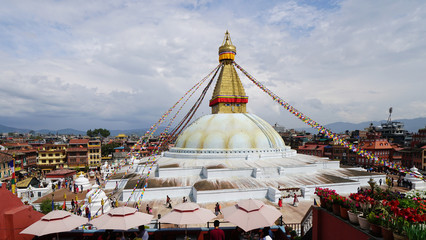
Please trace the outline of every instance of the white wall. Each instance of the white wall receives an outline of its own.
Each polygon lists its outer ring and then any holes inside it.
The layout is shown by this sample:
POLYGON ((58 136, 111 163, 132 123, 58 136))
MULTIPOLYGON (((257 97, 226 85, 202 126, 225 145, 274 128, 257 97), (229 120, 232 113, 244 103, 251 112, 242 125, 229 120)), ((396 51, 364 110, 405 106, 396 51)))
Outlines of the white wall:
MULTIPOLYGON (((194 187, 165 187, 161 188, 147 188, 144 193, 143 200, 159 200, 164 199, 165 202, 166 198, 167 194, 170 198, 176 198, 189 197, 192 193, 192 188, 194 187)), ((131 195, 132 189, 124 189, 122 195, 122 201, 126 201, 131 197, 129 201, 130 202, 138 201, 140 197, 142 190, 143 189, 136 189, 133 195, 131 195)))
POLYGON ((123 187, 127 184, 128 180, 129 179, 111 179, 113 180, 108 180, 106 184, 104 189, 115 189, 118 182, 118 188, 123 187))
POLYGON ((221 178, 232 177, 252 177, 253 169, 254 168, 243 168, 239 169, 207 169, 207 176, 205 176, 209 179, 221 178))
POLYGON ((261 189, 251 189, 247 190, 235 189, 215 190, 207 191, 197 191, 196 198, 198 203, 208 203, 212 202, 231 201, 235 201, 252 198, 253 199, 263 199, 267 197, 268 193, 268 188, 263 188, 261 189))
POLYGON ((156 174, 156 176, 158 172, 158 177, 166 178, 169 177, 173 177, 192 176, 199 176, 202 172, 202 167, 195 167, 193 168, 159 168, 156 174))

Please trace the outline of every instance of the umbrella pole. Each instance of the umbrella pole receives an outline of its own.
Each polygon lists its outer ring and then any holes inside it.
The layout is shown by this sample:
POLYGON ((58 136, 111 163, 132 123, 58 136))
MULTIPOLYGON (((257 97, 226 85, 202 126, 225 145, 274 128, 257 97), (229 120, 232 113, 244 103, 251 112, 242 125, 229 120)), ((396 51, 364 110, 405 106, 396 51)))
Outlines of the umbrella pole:
POLYGON ((59 232, 57 232, 57 236, 56 240, 59 240, 59 232))
POLYGON ((188 238, 187 233, 187 224, 185 224, 185 240, 189 239, 188 238))

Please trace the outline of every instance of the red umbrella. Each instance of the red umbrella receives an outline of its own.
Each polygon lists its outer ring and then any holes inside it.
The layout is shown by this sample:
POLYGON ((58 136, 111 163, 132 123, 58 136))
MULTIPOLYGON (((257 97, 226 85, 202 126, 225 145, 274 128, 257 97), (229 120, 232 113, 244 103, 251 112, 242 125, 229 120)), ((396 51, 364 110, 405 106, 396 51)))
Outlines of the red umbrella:
POLYGON ((55 210, 42 217, 40 220, 34 223, 19 233, 22 234, 26 234, 40 236, 55 233, 63 232, 67 232, 72 230, 88 222, 86 218, 74 215, 66 211, 60 210, 55 210))
POLYGON ((224 220, 226 220, 238 226, 247 232, 251 230, 259 228, 273 225, 276 219, 283 214, 274 207, 269 205, 265 205, 262 201, 250 199, 246 200, 239 201, 235 206, 228 207, 222 210, 224 216, 224 220))
POLYGON ((126 230, 143 225, 150 223, 153 216, 145 213, 138 212, 136 208, 124 207, 118 207, 105 214, 104 214, 97 218, 89 222, 98 229, 126 230))

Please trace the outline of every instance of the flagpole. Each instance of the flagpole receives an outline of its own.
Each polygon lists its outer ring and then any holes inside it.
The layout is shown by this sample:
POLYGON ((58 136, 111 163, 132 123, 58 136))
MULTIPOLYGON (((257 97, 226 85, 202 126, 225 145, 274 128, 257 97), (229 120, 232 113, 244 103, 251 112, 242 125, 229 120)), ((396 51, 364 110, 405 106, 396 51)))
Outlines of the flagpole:
POLYGON ((16 188, 15 175, 15 153, 13 153, 13 157, 12 160, 13 164, 12 179, 12 193, 17 195, 16 189, 14 188, 16 188))

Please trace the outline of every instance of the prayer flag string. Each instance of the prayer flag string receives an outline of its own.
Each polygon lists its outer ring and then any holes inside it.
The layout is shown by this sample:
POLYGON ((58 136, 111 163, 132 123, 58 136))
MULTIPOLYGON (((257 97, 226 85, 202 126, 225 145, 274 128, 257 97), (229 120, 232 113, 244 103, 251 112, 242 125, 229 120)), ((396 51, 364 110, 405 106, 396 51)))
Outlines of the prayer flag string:
POLYGON ((349 149, 359 155, 373 162, 373 163, 380 164, 399 171, 413 176, 420 179, 425 180, 424 177, 413 172, 408 169, 403 167, 398 164, 380 158, 376 156, 371 152, 360 148, 344 139, 342 137, 326 128, 313 120, 298 110, 282 99, 258 81, 240 66, 235 62, 233 62, 234 66, 235 66, 251 81, 258 87, 263 91, 269 95, 274 101, 278 103, 282 106, 288 111, 295 116, 310 126, 334 141, 343 146, 349 149))

